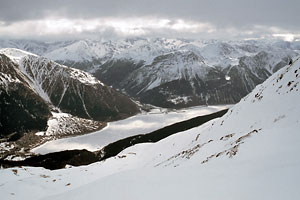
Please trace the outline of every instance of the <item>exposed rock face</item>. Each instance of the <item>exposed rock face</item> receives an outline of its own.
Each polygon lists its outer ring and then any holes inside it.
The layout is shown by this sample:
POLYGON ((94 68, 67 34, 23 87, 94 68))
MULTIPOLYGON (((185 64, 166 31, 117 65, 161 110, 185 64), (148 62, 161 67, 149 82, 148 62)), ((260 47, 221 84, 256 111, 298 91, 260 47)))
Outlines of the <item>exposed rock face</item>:
POLYGON ((41 97, 36 94, 30 87, 26 82, 23 75, 17 67, 6 55, 0 54, 0 121, 0 136, 6 136, 12 134, 16 140, 23 132, 31 130, 45 130, 47 126, 47 121, 51 114, 50 110, 48 106, 41 97))
POLYGON ((28 56, 21 60, 20 64, 24 69, 32 81, 37 83, 46 94, 45 100, 50 101, 53 106, 57 107, 63 111, 76 116, 97 120, 113 120, 123 118, 134 114, 139 111, 137 105, 124 95, 118 93, 113 89, 106 86, 92 76, 85 72, 75 69, 63 66, 45 58, 32 56, 28 56))

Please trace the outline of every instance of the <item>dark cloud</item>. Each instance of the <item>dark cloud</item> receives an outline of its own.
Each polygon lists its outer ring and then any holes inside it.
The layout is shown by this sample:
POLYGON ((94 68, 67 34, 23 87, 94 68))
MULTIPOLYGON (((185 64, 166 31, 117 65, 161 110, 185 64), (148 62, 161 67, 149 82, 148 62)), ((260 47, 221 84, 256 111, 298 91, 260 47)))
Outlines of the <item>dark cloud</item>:
POLYGON ((57 16, 71 18, 84 18, 138 16, 158 16, 176 18, 180 18, 213 22, 222 25, 222 24, 243 25, 247 24, 280 25, 284 26, 289 25, 299 27, 300 23, 298 19, 299 15, 300 1, 298 0, 218 0, 128 0, 40 0, 1 0, 0 13, 0 19, 4 21, 16 21, 20 20, 45 18, 49 16, 57 16))
POLYGON ((269 27, 278 27, 284 30, 293 31, 298 31, 300 26, 299 14, 300 0, 205 0, 104 0, 13 0, 0 0, 0 22, 2 22, 2 26, 22 21, 55 18, 80 19, 111 18, 128 18, 133 17, 137 18, 150 17, 171 19, 170 24, 174 18, 190 21, 208 23, 212 24, 220 29, 229 27, 245 29, 258 25, 269 27))

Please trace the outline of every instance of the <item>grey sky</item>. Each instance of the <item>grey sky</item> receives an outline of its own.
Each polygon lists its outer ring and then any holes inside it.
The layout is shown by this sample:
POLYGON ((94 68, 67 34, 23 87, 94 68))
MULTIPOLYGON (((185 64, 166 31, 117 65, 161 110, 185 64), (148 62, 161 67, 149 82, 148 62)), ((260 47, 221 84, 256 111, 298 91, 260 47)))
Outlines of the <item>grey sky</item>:
POLYGON ((118 21, 124 26, 121 32, 125 35, 132 33, 137 35, 142 34, 165 35, 169 32, 171 36, 191 37, 209 35, 212 37, 230 37, 232 31, 232 36, 248 37, 257 36, 265 34, 269 35, 280 34, 290 34, 299 35, 300 25, 299 15, 300 5, 300 0, 188 0, 105 0, 107 1, 99 0, 0 0, 0 38, 11 34, 8 33, 19 27, 22 33, 13 33, 12 35, 18 37, 35 37, 36 33, 40 36, 47 35, 54 35, 50 32, 44 31, 48 26, 43 27, 42 21, 50 19, 53 21, 63 19, 68 21, 70 27, 77 26, 76 30, 72 29, 68 30, 64 29, 58 31, 55 35, 59 37, 59 31, 64 35, 73 33, 82 35, 105 34, 112 32, 118 35, 118 21), (155 20, 159 21, 165 19, 170 20, 166 23, 162 23, 168 27, 159 26, 162 24, 155 26, 155 20), (93 28, 80 27, 94 19, 93 28), (143 20, 146 19, 145 23, 137 22, 140 25, 133 25, 135 21, 143 20), (125 32, 124 21, 131 24, 125 32), (32 27, 35 20, 39 20, 38 27, 32 27), (181 24, 190 23, 186 28, 181 24), (112 27, 109 20, 114 19, 112 27), (146 25, 153 22, 152 27, 146 25), (95 23, 98 19, 102 23, 95 23))

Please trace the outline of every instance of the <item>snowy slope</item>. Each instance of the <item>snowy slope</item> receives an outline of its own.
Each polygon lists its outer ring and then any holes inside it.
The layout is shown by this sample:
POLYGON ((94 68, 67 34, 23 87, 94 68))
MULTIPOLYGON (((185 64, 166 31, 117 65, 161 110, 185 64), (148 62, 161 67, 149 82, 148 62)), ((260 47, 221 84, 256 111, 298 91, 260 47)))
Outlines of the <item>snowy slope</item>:
POLYGON ((128 77, 128 79, 135 80, 138 87, 144 86, 138 93, 145 91, 150 90, 163 84, 170 82, 174 80, 187 79, 193 79, 197 77, 202 77, 200 78, 206 77, 210 67, 205 64, 202 58, 198 56, 192 52, 188 51, 176 51, 171 53, 156 57, 151 65, 146 65, 137 70, 128 77))
POLYGON ((82 62, 89 61, 93 61, 93 59, 95 59, 103 57, 107 54, 109 49, 105 49, 105 46, 103 46, 98 43, 92 43, 91 41, 87 40, 82 40, 75 42, 65 47, 56 49, 48 53, 44 54, 45 57, 55 60, 65 61, 82 62))
POLYGON ((57 49, 62 48, 66 46, 68 46, 75 42, 76 41, 64 41, 50 42, 46 42, 31 40, 27 40, 23 39, 19 40, 10 40, 0 39, 0 48, 12 48, 21 49, 25 51, 30 52, 37 55, 43 55, 49 52, 51 52, 57 49))
POLYGON ((113 41, 109 40, 80 40, 75 42, 70 45, 59 48, 42 55, 48 58, 61 62, 74 63, 89 63, 91 66, 96 59, 102 64, 111 59, 129 59, 138 62, 142 60, 147 64, 151 64, 151 63, 155 57, 171 51, 179 47, 183 43, 179 40, 161 39, 148 39, 138 38, 136 39, 123 39, 113 41))
POLYGON ((295 200, 299 198, 300 159, 298 155, 300 144, 300 137, 299 133, 300 123, 299 115, 300 111, 299 103, 300 97, 299 89, 300 75, 300 61, 299 59, 291 66, 287 66, 276 73, 233 107, 221 118, 207 123, 202 126, 171 136, 155 144, 139 144, 125 150, 115 157, 102 162, 83 167, 71 168, 55 171, 50 171, 38 168, 21 168, 1 170, 0 189, 3 199, 99 199, 99 197, 106 199, 211 199, 274 199, 288 199, 295 200))
POLYGON ((15 61, 15 64, 18 64, 21 60, 24 57, 29 55, 36 56, 35 54, 29 52, 14 48, 2 48, 4 49, 0 49, 0 53, 4 54, 10 58, 14 63, 15 61))

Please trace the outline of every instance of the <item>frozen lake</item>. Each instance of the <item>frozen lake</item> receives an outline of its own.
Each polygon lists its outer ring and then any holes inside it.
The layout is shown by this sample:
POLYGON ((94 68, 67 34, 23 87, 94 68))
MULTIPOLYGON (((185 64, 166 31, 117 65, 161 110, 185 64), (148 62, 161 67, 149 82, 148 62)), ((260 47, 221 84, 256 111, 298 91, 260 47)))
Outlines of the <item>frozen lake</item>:
POLYGON ((189 119, 194 117, 208 114, 222 110, 230 107, 230 105, 223 105, 219 106, 201 106, 184 109, 168 112, 157 109, 153 110, 148 113, 142 113, 126 119, 109 123, 104 129, 85 135, 61 139, 56 140, 48 142, 32 150, 32 152, 40 154, 44 154, 52 152, 67 150, 78 149, 86 149, 91 151, 95 151, 100 149, 108 144, 123 138, 139 134, 143 134, 151 132, 158 129, 172 124, 178 122, 189 119))

